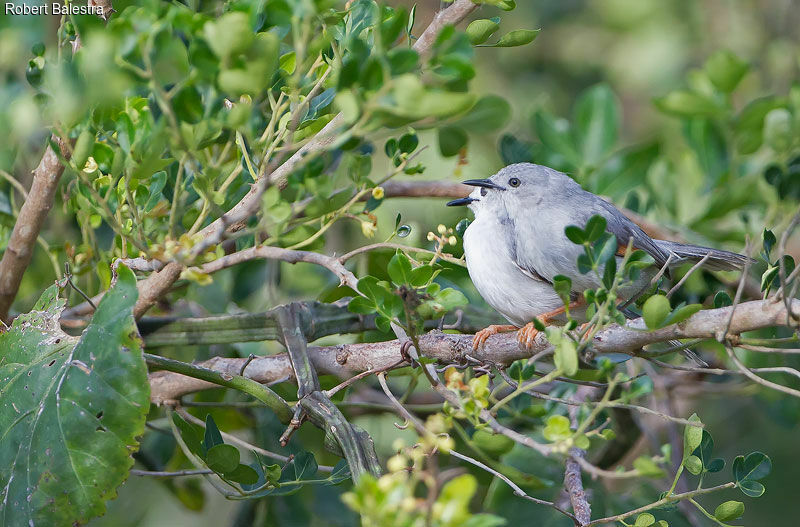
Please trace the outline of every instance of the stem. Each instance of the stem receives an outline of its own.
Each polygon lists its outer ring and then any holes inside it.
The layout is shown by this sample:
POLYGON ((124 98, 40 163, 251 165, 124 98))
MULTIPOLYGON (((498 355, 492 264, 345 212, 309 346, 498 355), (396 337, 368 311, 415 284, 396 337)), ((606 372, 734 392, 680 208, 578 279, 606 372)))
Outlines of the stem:
POLYGON ((292 411, 288 403, 266 386, 247 378, 227 373, 222 373, 198 366, 193 365, 159 356, 145 353, 144 357, 148 365, 156 366, 161 369, 177 373, 248 393, 272 409, 282 422, 288 423, 292 416, 292 411))

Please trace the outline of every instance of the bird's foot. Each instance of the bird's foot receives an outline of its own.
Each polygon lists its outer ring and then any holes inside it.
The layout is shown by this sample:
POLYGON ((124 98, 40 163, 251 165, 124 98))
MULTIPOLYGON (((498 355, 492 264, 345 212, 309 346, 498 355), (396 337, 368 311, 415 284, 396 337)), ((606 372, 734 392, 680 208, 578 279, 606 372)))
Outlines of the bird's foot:
POLYGON ((536 337, 539 332, 532 321, 518 330, 517 335, 518 342, 520 346, 526 349, 531 349, 536 337))
POLYGON ((473 350, 477 350, 483 346, 489 337, 498 333, 506 331, 512 331, 518 328, 517 326, 511 325, 491 325, 481 330, 476 333, 473 339, 473 350))

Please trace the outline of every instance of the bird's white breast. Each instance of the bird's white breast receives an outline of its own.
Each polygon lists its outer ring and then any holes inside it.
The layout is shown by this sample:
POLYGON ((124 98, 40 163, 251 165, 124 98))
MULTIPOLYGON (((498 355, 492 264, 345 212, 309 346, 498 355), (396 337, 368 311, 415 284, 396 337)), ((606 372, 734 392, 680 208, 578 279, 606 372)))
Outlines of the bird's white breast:
POLYGON ((476 288, 486 302, 499 312, 514 325, 521 326, 531 321, 534 317, 555 309, 563 305, 550 284, 532 278, 521 271, 513 261, 502 225, 497 220, 482 215, 472 222, 464 234, 464 248, 468 271, 476 288))

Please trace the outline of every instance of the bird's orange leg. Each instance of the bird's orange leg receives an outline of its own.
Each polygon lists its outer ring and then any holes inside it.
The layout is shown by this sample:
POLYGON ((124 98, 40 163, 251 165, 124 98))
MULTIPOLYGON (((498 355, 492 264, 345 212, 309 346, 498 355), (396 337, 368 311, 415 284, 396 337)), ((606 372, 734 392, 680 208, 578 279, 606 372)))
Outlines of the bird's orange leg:
POLYGON ((506 332, 516 330, 519 328, 514 325, 491 325, 486 328, 481 330, 476 333, 473 339, 473 349, 477 350, 484 345, 485 341, 491 336, 501 332, 506 332))
MULTIPOLYGON (((529 349, 531 348, 535 339, 539 332, 535 327, 534 323, 530 322, 518 330, 517 335, 518 342, 520 346, 529 349)), ((547 326, 551 319, 565 312, 566 308, 564 305, 560 307, 537 317, 538 319, 543 325, 547 326)), ((570 309, 580 306, 585 301, 582 297, 568 305, 570 309)))

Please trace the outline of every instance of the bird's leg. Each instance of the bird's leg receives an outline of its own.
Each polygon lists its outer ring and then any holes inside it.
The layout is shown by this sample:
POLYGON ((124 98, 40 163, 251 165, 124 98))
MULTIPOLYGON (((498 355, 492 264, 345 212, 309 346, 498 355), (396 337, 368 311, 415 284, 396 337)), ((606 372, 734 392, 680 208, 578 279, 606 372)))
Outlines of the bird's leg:
MULTIPOLYGON (((533 322, 530 322, 518 330, 517 334, 517 338, 520 346, 529 349, 531 348, 535 339, 539 332, 536 328, 533 322)), ((547 326, 551 319, 565 312, 567 308, 565 305, 543 314, 536 317, 543 325, 547 326)), ((577 300, 570 303, 568 307, 571 309, 580 305, 585 301, 582 297, 577 300)))
POLYGON ((485 341, 491 336, 501 332, 506 332, 516 330, 519 328, 514 325, 490 325, 487 327, 477 332, 473 339, 473 349, 477 350, 484 345, 485 341))

